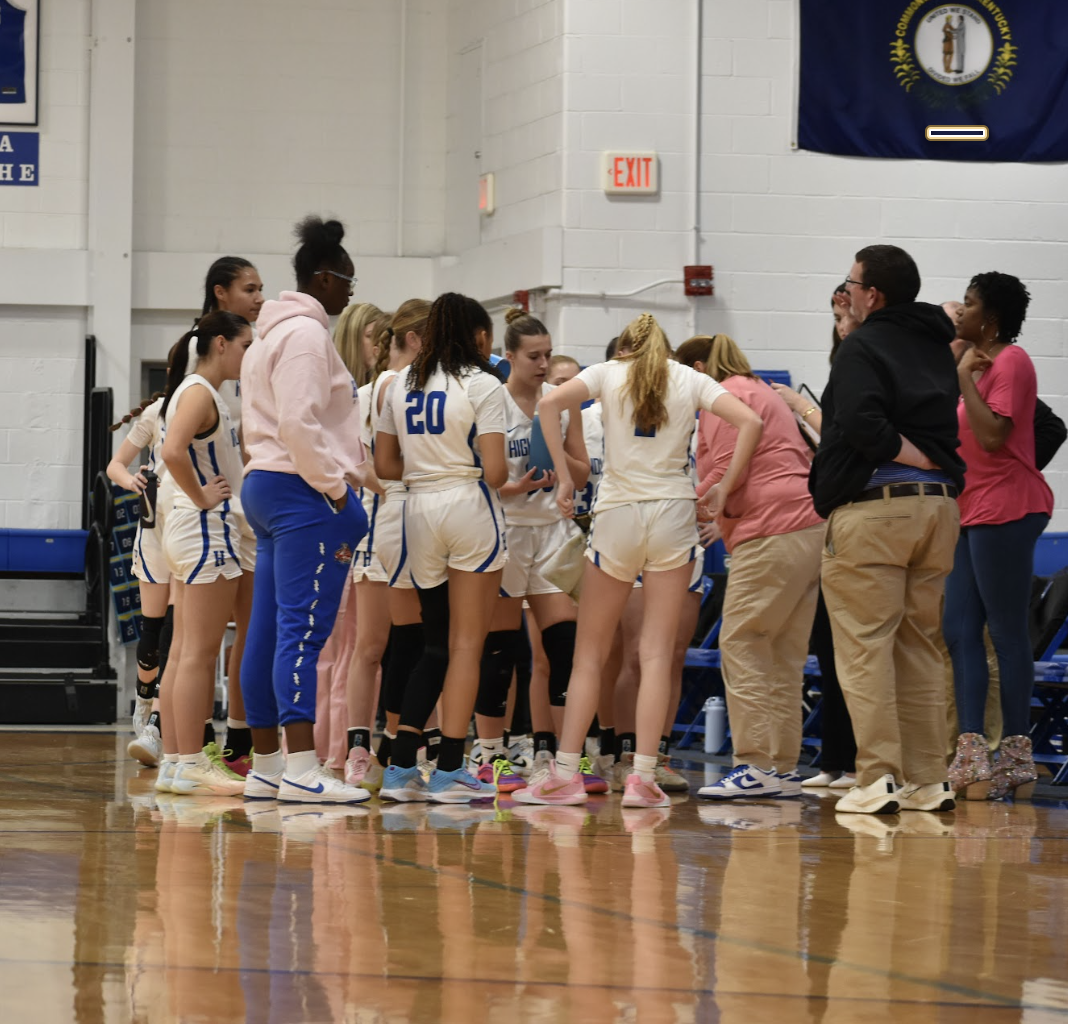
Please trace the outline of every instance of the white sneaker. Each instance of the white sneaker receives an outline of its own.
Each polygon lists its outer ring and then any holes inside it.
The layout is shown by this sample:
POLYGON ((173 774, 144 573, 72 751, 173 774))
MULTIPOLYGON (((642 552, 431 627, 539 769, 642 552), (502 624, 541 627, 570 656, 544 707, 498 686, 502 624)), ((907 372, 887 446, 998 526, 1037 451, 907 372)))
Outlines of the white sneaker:
POLYGON ((269 775, 250 769, 245 779, 244 797, 249 800, 277 800, 284 772, 269 775))
POLYGON ((323 766, 319 765, 302 775, 292 778, 283 773, 277 796, 278 801, 304 803, 361 803, 371 798, 371 793, 367 790, 347 784, 336 778, 331 771, 323 766))
POLYGON ((171 791, 176 794, 226 796, 241 796, 244 791, 245 779, 232 777, 202 753, 198 755, 196 762, 180 762, 171 782, 171 791))
POLYGON ((843 773, 840 777, 830 783, 828 788, 835 790, 852 790, 856 785, 856 775, 848 775, 843 773))
POLYGON ((610 779, 611 785, 612 792, 624 792, 626 788, 626 781, 629 776, 634 773, 634 756, 633 752, 625 752, 618 761, 614 765, 613 773, 610 779))
POLYGON ((172 793, 171 785, 176 770, 178 766, 177 762, 163 760, 160 764, 159 770, 155 784, 155 790, 160 793, 172 793))
POLYGON ((765 771, 754 766, 739 765, 717 782, 699 789, 698 796, 703 798, 718 799, 756 799, 782 795, 782 786, 779 776, 772 770, 765 771))
POLYGON ((152 711, 152 698, 146 699, 139 696, 135 698, 135 706, 133 711, 131 720, 132 730, 136 736, 140 736, 148 725, 148 721, 152 711))
POLYGON ((781 790, 780 797, 793 797, 802 795, 803 780, 801 775, 794 770, 789 772, 778 774, 781 790))
POLYGON ((518 773, 526 779, 534 769, 534 758, 533 739, 529 736, 515 737, 508 750, 509 759, 518 773))
POLYGON ((803 788, 824 788, 828 787, 840 777, 840 772, 828 772, 824 771, 812 777, 803 780, 801 784, 803 788))
POLYGON ((158 728, 153 725, 146 725, 137 738, 129 742, 127 750, 129 755, 148 767, 155 767, 159 764, 162 757, 162 741, 158 728))
POLYGON ((864 787, 856 786, 839 799, 834 810, 839 813, 894 814, 900 809, 900 799, 893 775, 887 774, 874 783, 864 787))
POLYGON ((955 809, 955 797, 949 782, 945 782, 923 785, 907 783, 898 791, 901 811, 947 812, 955 809))

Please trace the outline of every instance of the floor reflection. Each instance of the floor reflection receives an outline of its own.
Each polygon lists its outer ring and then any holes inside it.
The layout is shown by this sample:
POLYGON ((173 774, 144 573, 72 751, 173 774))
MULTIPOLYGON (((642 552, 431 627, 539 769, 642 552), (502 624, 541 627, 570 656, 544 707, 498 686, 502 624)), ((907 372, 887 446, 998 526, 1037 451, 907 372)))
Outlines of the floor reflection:
POLYGON ((1062 805, 963 804, 955 815, 908 814, 883 818, 834 814, 832 796, 723 805, 682 800, 665 809, 622 811, 617 797, 600 798, 583 808, 517 806, 503 799, 494 807, 367 806, 331 809, 156 796, 151 772, 138 772, 117 754, 124 736, 0 734, 0 1020, 53 1022, 361 1022, 575 1021, 591 1024, 751 1024, 755 1022, 1021 1022, 1068 1021, 1068 810, 1062 805))

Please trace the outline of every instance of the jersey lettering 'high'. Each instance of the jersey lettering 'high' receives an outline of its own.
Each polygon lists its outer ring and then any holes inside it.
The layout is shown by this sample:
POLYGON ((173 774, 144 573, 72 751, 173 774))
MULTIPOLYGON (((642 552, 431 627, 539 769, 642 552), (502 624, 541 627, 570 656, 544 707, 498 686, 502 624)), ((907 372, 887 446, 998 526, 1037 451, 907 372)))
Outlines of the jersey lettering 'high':
MULTIPOLYGON (((505 449, 509 474, 508 483, 514 483, 523 477, 530 469, 529 461, 530 441, 534 421, 517 405, 505 386, 505 449)), ((537 490, 501 499, 508 525, 543 525, 558 521, 561 517, 555 501, 556 487, 537 490)), ((566 437, 569 421, 569 411, 564 409, 561 419, 562 434, 566 437)), ((542 384, 542 397, 554 389, 551 385, 542 384)))

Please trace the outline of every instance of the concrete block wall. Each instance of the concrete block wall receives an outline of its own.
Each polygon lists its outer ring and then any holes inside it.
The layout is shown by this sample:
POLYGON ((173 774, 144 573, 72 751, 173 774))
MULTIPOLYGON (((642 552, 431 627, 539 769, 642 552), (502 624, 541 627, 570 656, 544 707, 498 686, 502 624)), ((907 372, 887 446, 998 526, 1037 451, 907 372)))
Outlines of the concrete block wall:
POLYGON ((231 0, 221 5, 210 0, 141 0, 137 9, 137 82, 135 173, 135 249, 147 251, 194 252, 288 252, 294 223, 309 212, 336 214, 347 226, 346 244, 354 255, 428 255, 441 253, 444 243, 444 53, 445 6, 430 0, 383 3, 378 0, 307 0, 298 6, 282 0, 231 0))
MULTIPOLYGON (((793 149, 795 23, 793 0, 702 0, 700 260, 693 260, 695 125, 696 3, 661 4, 637 0, 587 0, 566 6, 565 19, 564 295, 550 294, 543 308, 560 348, 592 360, 629 319, 645 308, 657 314, 675 343, 698 331, 732 333, 762 369, 786 369, 818 391, 826 381, 831 325, 829 298, 861 246, 878 240, 898 244, 914 254, 924 279, 922 300, 960 299, 972 274, 993 269, 1015 274, 1027 283, 1033 299, 1021 341, 1035 360, 1041 395, 1068 420, 1068 296, 1062 284, 1068 272, 1068 172, 1064 166, 852 159, 802 152, 793 149), (613 148, 660 151, 660 196, 612 198, 602 194, 598 179, 600 151, 613 148), (684 263, 713 263, 717 295, 709 299, 686 300, 679 285, 663 285, 630 298, 598 298, 596 293, 627 292, 666 277, 680 278, 684 263)), ((1068 451, 1063 451, 1046 471, 1058 499, 1053 528, 1068 529, 1068 451)))
POLYGON ((80 528, 80 499, 85 308, 73 304, 65 272, 72 264, 65 260, 52 261, 50 254, 85 248, 87 233, 87 162, 89 62, 90 58, 89 0, 66 0, 61 4, 42 4, 40 63, 39 125, 35 128, 11 126, 12 131, 37 131, 40 136, 40 178, 37 187, 0 187, 0 253, 5 257, 2 275, 12 287, 0 302, 0 528, 80 528), (33 268, 37 283, 30 288, 14 281, 16 265, 33 268))

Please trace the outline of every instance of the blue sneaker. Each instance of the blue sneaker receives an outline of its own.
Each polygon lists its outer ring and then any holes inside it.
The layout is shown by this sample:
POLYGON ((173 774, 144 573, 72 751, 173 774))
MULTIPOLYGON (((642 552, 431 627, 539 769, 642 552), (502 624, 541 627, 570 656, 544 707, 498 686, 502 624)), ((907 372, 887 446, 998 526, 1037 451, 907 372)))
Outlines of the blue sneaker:
POLYGON ((464 767, 450 772, 435 769, 430 776, 429 785, 429 802, 454 804, 469 802, 473 800, 491 800, 496 798, 498 789, 491 783, 484 782, 472 775, 464 767))
MULTIPOLYGON (((779 776, 772 770, 766 771, 757 767, 742 764, 736 767, 726 775, 714 783, 699 789, 698 796, 703 798, 718 799, 749 799, 781 796, 782 784, 779 776)), ((798 783, 798 794, 800 791, 800 783, 798 783)))
POLYGON ((418 767, 402 768, 391 764, 385 769, 379 794, 381 799, 399 802, 426 802, 429 798, 428 786, 418 767))

